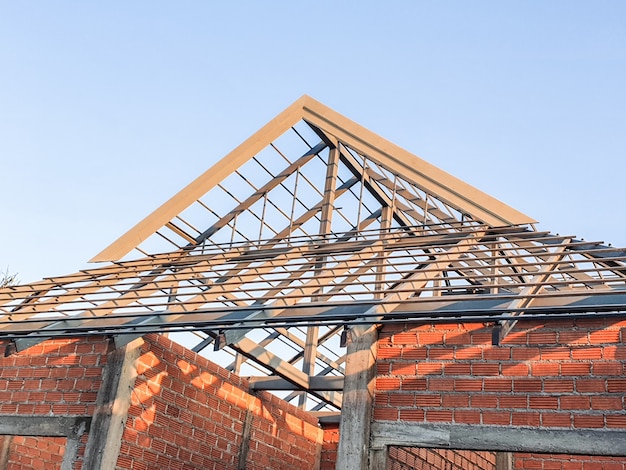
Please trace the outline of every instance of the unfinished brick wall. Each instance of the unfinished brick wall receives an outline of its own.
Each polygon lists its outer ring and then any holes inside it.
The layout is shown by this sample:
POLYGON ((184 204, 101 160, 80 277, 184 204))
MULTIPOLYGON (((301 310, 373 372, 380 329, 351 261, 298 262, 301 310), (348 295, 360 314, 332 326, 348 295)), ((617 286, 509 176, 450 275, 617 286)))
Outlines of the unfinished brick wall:
MULTIPOLYGON (((0 421, 3 415, 31 417, 67 416, 91 417, 94 413, 97 394, 101 384, 102 374, 111 345, 104 337, 94 337, 85 339, 73 339, 53 340, 44 342, 18 353, 14 353, 10 343, 0 343, 0 421)), ((67 439, 62 437, 7 436, 9 444, 8 454, 9 470, 49 469, 60 468, 67 439)), ((82 467, 82 458, 85 448, 86 439, 81 439, 74 468, 78 470, 82 467)))
MULTIPOLYGON (((158 335, 151 335, 145 339, 138 365, 138 375, 131 396, 131 404, 116 469, 237 469, 243 457, 249 470, 272 469, 313 469, 319 463, 323 433, 315 417, 286 403, 268 392, 248 393, 248 382, 175 343, 158 335)), ((7 344, 0 345, 0 419, 4 416, 93 416, 98 392, 102 383, 103 370, 113 346, 107 338, 94 338, 47 341, 26 350, 3 357, 7 344)), ((22 457, 16 469, 55 468, 51 459, 47 464, 42 453, 44 448, 62 438, 14 436, 11 441, 10 455, 22 457), (27 464, 26 442, 31 453, 40 457, 27 464)), ((80 470, 88 437, 84 434, 74 468, 80 470)), ((57 458, 62 459, 63 452, 59 451, 57 458)))
POLYGON ((496 457, 494 452, 480 452, 445 449, 433 449, 410 447, 402 447, 390 446, 389 451, 387 470, 429 470, 433 469, 456 470, 495 470, 496 457))
POLYGON ((97 393, 100 387, 103 369, 111 346, 102 336, 93 338, 46 341, 21 352, 5 356, 6 343, 0 345, 0 414, 23 415, 68 415, 89 416, 93 415, 97 393))
POLYGON ((550 454, 516 453, 513 455, 514 463, 514 469, 533 470, 541 469, 550 470, 626 470, 626 460, 622 458, 595 456, 589 456, 550 454))
POLYGON ((322 452, 320 462, 320 470, 334 470, 337 458, 337 454, 339 439, 339 423, 335 424, 325 424, 323 427, 323 439, 322 452))
POLYGON ((412 325, 385 327, 381 332, 379 341, 374 419, 431 423, 452 423, 570 429, 626 429, 625 377, 626 347, 626 321, 593 320, 545 322, 520 321, 500 346, 491 346, 491 328, 482 324, 412 325))
POLYGON ((321 450, 322 432, 315 417, 290 405, 267 392, 249 394, 246 380, 231 373, 200 356, 161 336, 151 335, 146 338, 139 361, 138 372, 117 469, 153 468, 170 468, 237 469, 241 459, 245 459, 247 469, 315 469, 321 450))
POLYGON ((43 437, 21 436, 11 436, 9 443, 8 453, 6 460, 6 470, 60 470, 63 458, 66 442, 66 438, 62 437, 43 437))

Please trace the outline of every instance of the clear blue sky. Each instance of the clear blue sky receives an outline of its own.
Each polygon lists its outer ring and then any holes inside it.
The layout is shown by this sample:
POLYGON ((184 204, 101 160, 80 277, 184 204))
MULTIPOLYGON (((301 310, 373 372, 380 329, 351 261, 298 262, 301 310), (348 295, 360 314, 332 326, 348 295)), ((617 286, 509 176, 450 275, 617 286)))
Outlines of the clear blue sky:
POLYGON ((541 229, 626 246, 624 203, 626 199, 626 1, 379 1, 101 2, 0 0, 0 270, 16 271, 23 282, 74 272, 87 266, 85 262, 305 92, 379 134, 539 220, 541 229))

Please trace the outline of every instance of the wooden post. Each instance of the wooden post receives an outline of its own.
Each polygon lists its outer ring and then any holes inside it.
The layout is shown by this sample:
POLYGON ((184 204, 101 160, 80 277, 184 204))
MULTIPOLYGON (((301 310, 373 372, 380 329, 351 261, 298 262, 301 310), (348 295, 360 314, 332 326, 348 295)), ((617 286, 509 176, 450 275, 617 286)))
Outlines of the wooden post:
POLYGON ((375 326, 353 326, 349 332, 349 339, 347 347, 347 353, 340 427, 340 436, 336 466, 337 470, 367 470, 368 465, 370 434, 370 428, 373 406, 376 352, 378 331, 375 326))
POLYGON ((131 393, 134 387, 137 374, 136 363, 141 351, 143 341, 140 337, 123 347, 116 349, 109 354, 103 374, 102 384, 98 393, 94 415, 85 452, 83 468, 94 470, 103 470, 115 468, 121 445, 122 437, 131 400, 131 393))

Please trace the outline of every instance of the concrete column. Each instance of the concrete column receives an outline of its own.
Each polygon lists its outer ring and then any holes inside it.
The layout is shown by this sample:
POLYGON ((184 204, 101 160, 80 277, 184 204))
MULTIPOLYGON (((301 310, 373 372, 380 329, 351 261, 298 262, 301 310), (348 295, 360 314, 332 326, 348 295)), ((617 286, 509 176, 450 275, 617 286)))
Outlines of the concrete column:
POLYGON ((495 470, 513 470, 513 461, 511 452, 496 452, 496 465, 495 470))
POLYGON ((103 373, 103 378, 96 402, 96 408, 93 418, 86 447, 83 468, 93 470, 107 470, 115 467, 121 446, 123 432, 131 400, 131 393, 134 387, 137 374, 136 363, 141 351, 143 340, 139 338, 120 348, 113 350, 109 355, 103 373))
POLYGON ((368 464, 371 421, 372 417, 375 379, 375 366, 378 332, 375 326, 354 326, 349 331, 343 396, 340 427, 340 436, 336 466, 336 470, 368 470, 368 464))

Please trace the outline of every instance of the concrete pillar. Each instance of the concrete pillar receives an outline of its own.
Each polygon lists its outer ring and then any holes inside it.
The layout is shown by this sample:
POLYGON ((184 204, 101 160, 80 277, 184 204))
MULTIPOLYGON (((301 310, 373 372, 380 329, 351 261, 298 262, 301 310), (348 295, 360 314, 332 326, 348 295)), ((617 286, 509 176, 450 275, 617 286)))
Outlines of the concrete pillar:
POLYGON ((131 393, 134 387, 137 374, 136 363, 141 351, 143 340, 139 338, 120 348, 113 350, 109 355, 103 373, 103 380, 97 397, 96 406, 85 451, 83 468, 91 470, 107 470, 115 467, 121 446, 123 432, 131 400, 131 393))
POLYGON ((513 470, 513 461, 511 452, 496 452, 496 465, 495 470, 513 470))
POLYGON ((368 464, 371 421, 372 417, 375 379, 375 366, 378 332, 375 326, 354 326, 349 331, 340 427, 340 436, 336 466, 336 470, 368 470, 368 464))

